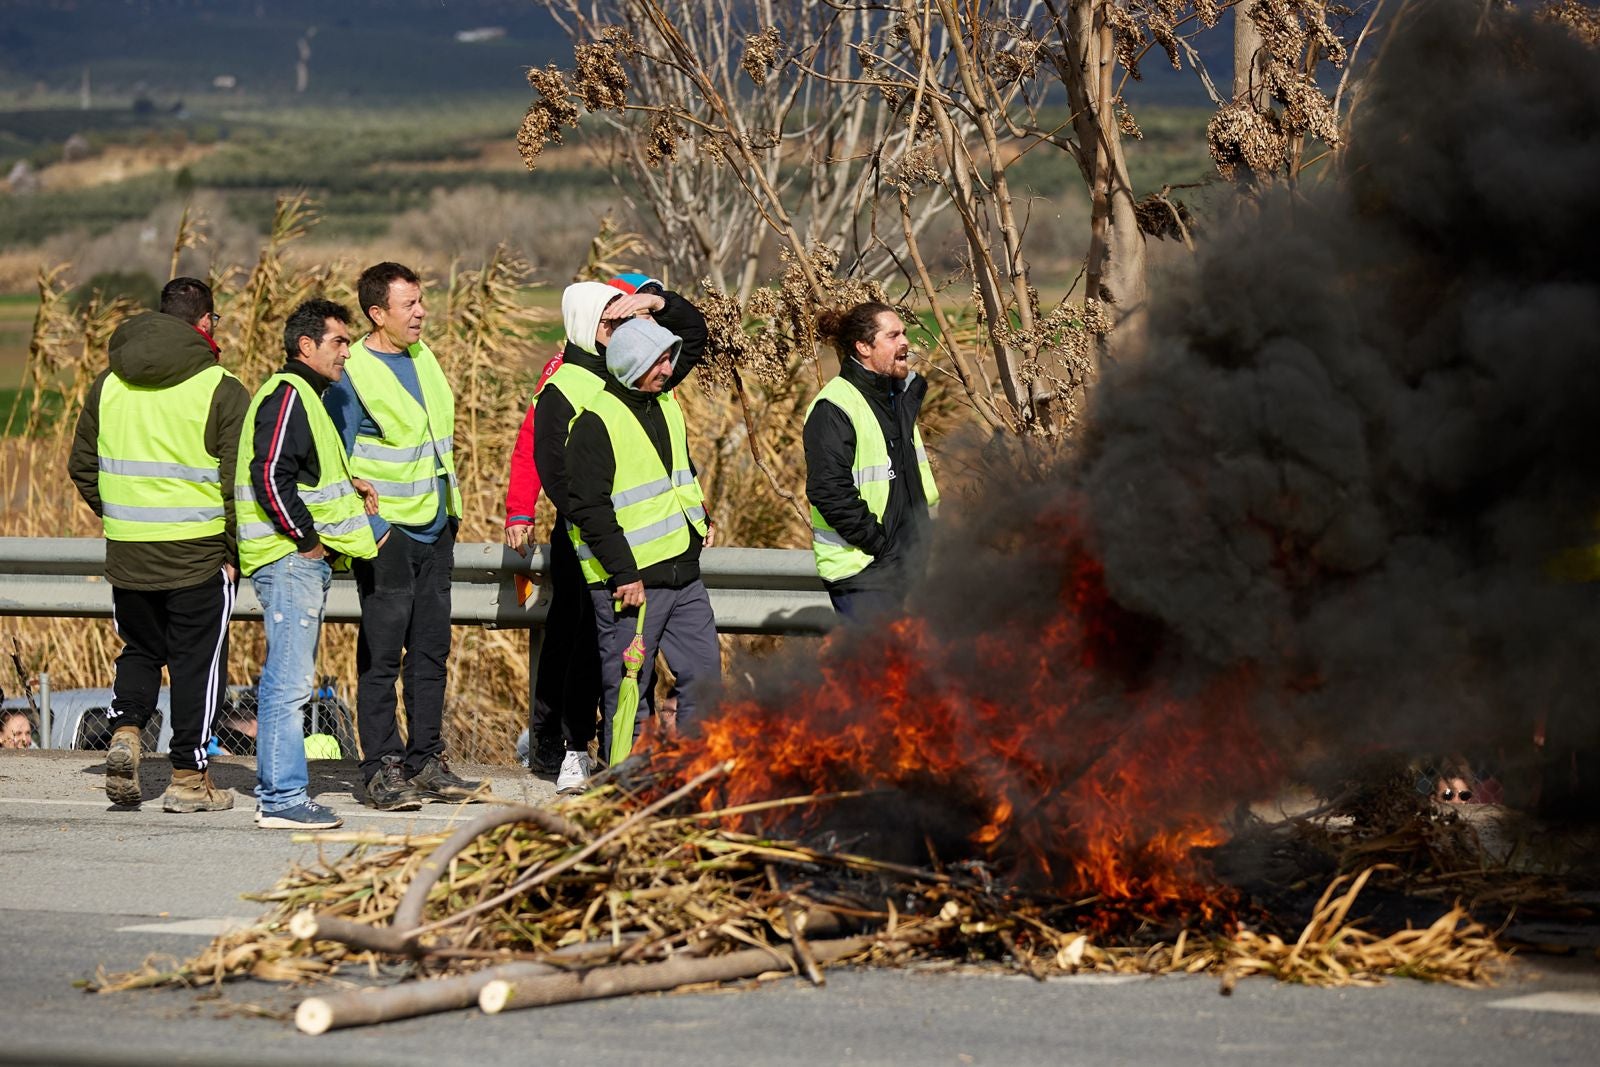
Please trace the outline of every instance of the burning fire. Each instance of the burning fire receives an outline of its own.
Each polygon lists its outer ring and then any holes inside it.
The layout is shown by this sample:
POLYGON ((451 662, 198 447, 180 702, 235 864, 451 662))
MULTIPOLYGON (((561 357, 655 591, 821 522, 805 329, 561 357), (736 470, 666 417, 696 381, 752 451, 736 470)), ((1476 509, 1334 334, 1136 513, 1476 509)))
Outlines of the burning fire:
POLYGON ((812 676, 791 683, 784 695, 725 703, 684 746, 686 778, 730 758, 738 763, 717 800, 726 807, 801 794, 871 790, 857 805, 876 816, 878 831, 898 819, 920 863, 982 860, 1014 883, 1117 906, 1208 913, 1219 898, 1194 850, 1225 840, 1219 821, 1238 800, 1260 794, 1276 770, 1245 711, 1243 679, 1234 678, 1182 696, 1159 683, 1159 639, 1151 622, 1122 610, 1107 594, 1101 568, 1076 535, 1058 533, 1063 558, 1052 611, 999 620, 974 639, 950 637, 930 620, 906 616, 876 630, 838 630, 825 641, 812 676))

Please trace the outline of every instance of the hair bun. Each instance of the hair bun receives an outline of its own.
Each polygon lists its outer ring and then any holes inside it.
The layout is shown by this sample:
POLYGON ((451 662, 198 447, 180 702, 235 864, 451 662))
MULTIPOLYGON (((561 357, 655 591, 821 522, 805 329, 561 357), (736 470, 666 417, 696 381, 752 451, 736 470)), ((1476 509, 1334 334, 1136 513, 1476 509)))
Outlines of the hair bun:
POLYGON ((819 334, 824 338, 832 340, 838 339, 841 335, 844 323, 844 316, 838 309, 828 308, 817 313, 816 326, 819 334))

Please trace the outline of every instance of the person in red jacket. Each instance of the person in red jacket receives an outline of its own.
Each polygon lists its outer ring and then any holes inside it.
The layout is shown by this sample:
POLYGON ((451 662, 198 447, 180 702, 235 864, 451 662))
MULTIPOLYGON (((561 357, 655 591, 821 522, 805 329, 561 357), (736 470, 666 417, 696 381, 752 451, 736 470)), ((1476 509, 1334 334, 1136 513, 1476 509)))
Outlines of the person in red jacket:
POLYGON ((623 274, 607 283, 618 295, 568 318, 568 334, 562 354, 546 363, 512 454, 506 501, 504 545, 526 556, 532 533, 536 502, 541 491, 548 494, 557 511, 550 549, 551 597, 529 713, 529 767, 535 774, 558 774, 567 765, 569 785, 588 777, 586 748, 595 735, 601 688, 601 670, 592 605, 566 531, 568 503, 565 452, 568 429, 577 412, 561 390, 543 385, 567 360, 605 378, 604 345, 618 319, 646 314, 684 340, 671 385, 676 385, 702 358, 707 338, 705 319, 692 303, 657 280, 641 274, 623 274), (583 754, 582 766, 568 754, 583 754))

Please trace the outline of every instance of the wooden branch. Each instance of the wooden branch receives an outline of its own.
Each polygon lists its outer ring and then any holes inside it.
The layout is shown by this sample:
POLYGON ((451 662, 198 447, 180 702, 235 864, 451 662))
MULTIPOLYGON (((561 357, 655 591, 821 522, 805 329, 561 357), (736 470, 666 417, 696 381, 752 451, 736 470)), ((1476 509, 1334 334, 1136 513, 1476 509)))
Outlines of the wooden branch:
MULTIPOLYGON (((493 980, 483 987, 477 1003, 486 1014, 535 1007, 672 989, 688 985, 753 977, 774 970, 796 971, 795 951, 791 946, 742 950, 708 958, 667 960, 662 963, 600 967, 587 972, 493 980)), ((914 931, 901 933, 894 940, 877 936, 863 936, 813 943, 811 947, 818 965, 836 962, 880 945, 887 947, 909 945, 930 939, 932 934, 914 931)))
POLYGON ((765 174, 741 129, 737 114, 701 70, 692 67, 695 57, 690 47, 666 13, 654 0, 638 0, 638 6, 656 31, 684 65, 685 71, 699 90, 705 103, 716 113, 731 131, 736 131, 740 134, 731 138, 731 143, 749 171, 748 175, 737 168, 732 168, 734 175, 760 205, 763 217, 789 240, 796 262, 816 299, 822 299, 825 291, 815 267, 806 253, 806 244, 793 223, 778 194, 765 174))
POLYGON ((685 785, 638 811, 580 849, 548 867, 541 868, 520 879, 503 892, 443 918, 417 928, 410 933, 415 936, 457 923, 507 902, 576 865, 662 809, 669 807, 690 795, 712 779, 729 773, 735 765, 735 760, 726 760, 701 773, 685 785))
POLYGON ((826 982, 819 965, 804 934, 802 917, 792 898, 782 890, 776 869, 770 862, 763 866, 768 883, 773 892, 780 894, 779 907, 796 956, 812 984, 819 987, 824 986, 826 982))
MULTIPOLYGON (((963 137, 948 112, 935 97, 929 96, 926 101, 944 150, 951 199, 962 224, 972 262, 975 287, 983 304, 991 351, 994 356, 1006 399, 1019 421, 1026 419, 1029 403, 1016 361, 1001 339, 1000 332, 1007 323, 1005 305, 1001 298, 1002 284, 989 253, 984 213, 973 187, 975 164, 966 153, 963 137)), ((924 17, 914 24, 916 28, 910 39, 912 49, 924 65, 931 63, 931 19, 924 17)), ((902 0, 909 7, 910 0, 902 0)))
POLYGON ((492 981, 521 979, 558 973, 559 969, 548 964, 534 963, 515 963, 445 979, 412 981, 386 988, 367 988, 339 994, 309 997, 300 1003, 295 1012, 296 1027, 305 1034, 319 1035, 331 1030, 382 1023, 471 1007, 478 1002, 481 990, 492 981))
POLYGON ((337 941, 355 949, 418 958, 428 954, 428 948, 411 938, 408 931, 393 927, 362 923, 325 915, 307 909, 296 913, 290 920, 289 929, 294 938, 306 941, 321 940, 337 941))
MULTIPOLYGON (((1357 39, 1350 49, 1333 98, 1332 105, 1335 116, 1339 115, 1348 80, 1356 65, 1357 56, 1366 42, 1381 14, 1386 0, 1377 0, 1369 14, 1357 39)), ((1346 115, 1342 124, 1346 129, 1345 144, 1349 143, 1349 130, 1357 100, 1353 97, 1350 106, 1350 114, 1346 115)), ((1407 0, 1401 0, 1402 9, 1396 20, 1406 12, 1407 0)), ((1335 161, 1342 157, 1342 152, 1335 149, 1335 161)))
POLYGON ((560 973, 565 969, 553 961, 569 959, 578 960, 596 950, 613 951, 616 947, 610 940, 581 942, 558 949, 545 955, 550 962, 540 960, 505 963, 469 974, 449 978, 416 980, 389 987, 360 989, 342 993, 309 997, 298 1006, 295 1017, 297 1029, 316 1036, 329 1030, 374 1024, 471 1007, 476 1003, 483 987, 495 979, 510 980, 560 973))
POLYGON ((903 188, 899 193, 902 223, 906 235, 908 251, 920 285, 939 325, 942 341, 949 350, 961 384, 981 416, 994 428, 1005 425, 995 408, 992 386, 980 368, 975 372, 968 369, 959 346, 954 339, 954 327, 938 297, 911 228, 909 195, 903 188), (988 395, 980 396, 974 384, 975 379, 982 382, 988 395))
POLYGON ((591 836, 580 827, 566 819, 544 809, 521 805, 483 812, 458 829, 423 860, 396 908, 391 926, 401 930, 410 931, 419 925, 429 892, 459 853, 483 834, 504 825, 525 822, 575 843, 587 843, 591 836))
POLYGON ((588 842, 589 834, 564 818, 542 809, 519 805, 506 805, 485 811, 458 829, 427 856, 405 891, 389 925, 381 926, 317 914, 309 909, 296 913, 289 922, 290 932, 297 938, 308 941, 322 939, 338 941, 352 948, 418 958, 432 954, 433 949, 417 941, 422 913, 429 892, 459 853, 484 833, 503 825, 527 822, 575 842, 588 842))

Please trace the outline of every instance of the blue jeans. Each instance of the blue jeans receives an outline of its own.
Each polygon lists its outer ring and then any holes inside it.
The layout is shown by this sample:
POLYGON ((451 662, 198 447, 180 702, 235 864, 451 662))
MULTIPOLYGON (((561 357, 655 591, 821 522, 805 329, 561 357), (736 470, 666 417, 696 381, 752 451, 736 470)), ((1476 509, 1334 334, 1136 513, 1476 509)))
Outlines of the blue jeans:
POLYGON ((292 553, 259 569, 250 577, 262 606, 268 648, 257 692, 257 747, 258 783, 256 792, 261 810, 268 813, 292 808, 307 801, 308 774, 301 711, 314 692, 316 651, 332 572, 327 560, 311 559, 292 553))

